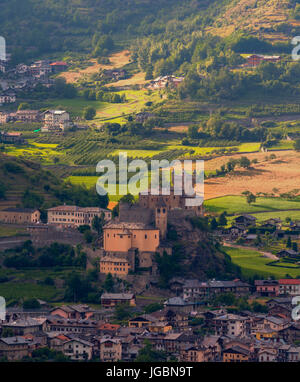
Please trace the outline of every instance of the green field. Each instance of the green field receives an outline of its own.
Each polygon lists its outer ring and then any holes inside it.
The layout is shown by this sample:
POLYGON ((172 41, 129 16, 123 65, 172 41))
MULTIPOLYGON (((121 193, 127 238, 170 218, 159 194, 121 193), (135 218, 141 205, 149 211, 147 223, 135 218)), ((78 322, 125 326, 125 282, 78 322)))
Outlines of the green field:
POLYGON ((45 101, 41 104, 39 102, 39 107, 66 109, 74 117, 82 117, 84 109, 89 106, 95 107, 97 113, 95 119, 89 123, 105 122, 114 121, 112 122, 123 123, 125 122, 124 116, 133 113, 137 113, 143 109, 148 101, 155 102, 160 100, 158 92, 154 92, 150 95, 144 90, 126 90, 115 93, 122 95, 125 94, 127 102, 121 103, 112 103, 97 101, 86 100, 78 97, 73 99, 69 99, 61 98, 53 100, 53 99, 45 101))
MULTIPOLYGON (((256 274, 265 277, 273 276, 277 278, 284 278, 288 274, 294 278, 300 275, 300 268, 294 269, 294 265, 288 265, 292 268, 266 265, 273 261, 268 258, 263 257, 259 252, 253 250, 247 249, 242 249, 226 247, 223 247, 223 250, 230 256, 233 263, 241 267, 243 276, 250 277, 256 274)), ((287 265, 287 263, 282 263, 282 265, 287 265)))
POLYGON ((282 211, 278 212, 270 212, 266 213, 252 214, 257 218, 257 222, 259 223, 267 220, 273 218, 279 218, 284 222, 286 218, 290 218, 293 220, 300 220, 300 211, 282 211))
POLYGON ((113 151, 110 155, 114 156, 118 156, 120 152, 126 152, 129 159, 130 158, 150 158, 163 152, 165 150, 137 150, 125 149, 121 150, 120 149, 113 151))
POLYGON ((56 144, 48 144, 35 142, 33 139, 28 140, 28 145, 20 146, 6 145, 5 148, 4 153, 15 157, 19 157, 21 156, 28 159, 37 160, 44 164, 53 164, 53 157, 58 157, 64 154, 56 149, 58 145, 56 144))
POLYGON ((0 225, 0 237, 8 237, 12 236, 21 235, 27 234, 26 228, 22 227, 12 227, 5 225, 0 225))
POLYGON ((67 178, 66 177, 66 181, 70 181, 73 184, 78 185, 78 184, 80 185, 84 184, 87 188, 91 188, 96 186, 97 181, 99 177, 95 176, 71 176, 67 178))
POLYGON ((287 199, 277 198, 257 197, 256 202, 250 205, 246 201, 246 197, 242 196, 227 196, 211 199, 205 201, 205 207, 207 211, 221 213, 226 210, 228 214, 245 213, 253 213, 261 211, 274 211, 300 209, 300 202, 285 200, 287 199))
POLYGON ((0 295, 4 297, 7 300, 25 298, 27 299, 32 298, 37 298, 42 299, 48 301, 52 299, 57 295, 57 291, 54 286, 40 285, 27 282, 18 283, 12 282, 6 282, 0 284, 0 295))

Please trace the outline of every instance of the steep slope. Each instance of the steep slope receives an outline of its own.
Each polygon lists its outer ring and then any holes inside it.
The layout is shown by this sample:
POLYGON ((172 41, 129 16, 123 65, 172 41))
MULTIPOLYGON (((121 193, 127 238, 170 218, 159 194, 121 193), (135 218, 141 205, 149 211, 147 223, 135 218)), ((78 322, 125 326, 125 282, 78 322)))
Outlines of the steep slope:
POLYGON ((207 30, 214 34, 224 37, 228 36, 233 33, 239 31, 245 31, 250 32, 260 37, 264 37, 269 39, 286 40, 286 35, 278 30, 278 25, 282 23, 291 23, 290 14, 293 7, 292 1, 288 0, 234 0, 229 3, 223 10, 216 19, 212 27, 209 27, 207 30))

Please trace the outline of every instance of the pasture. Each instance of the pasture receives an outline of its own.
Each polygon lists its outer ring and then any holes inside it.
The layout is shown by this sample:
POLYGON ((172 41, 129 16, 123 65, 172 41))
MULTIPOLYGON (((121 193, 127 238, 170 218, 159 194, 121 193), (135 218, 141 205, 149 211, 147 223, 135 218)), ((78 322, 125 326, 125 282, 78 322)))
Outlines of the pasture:
MULTIPOLYGON (((229 214, 248 213, 253 213, 261 211, 271 212, 292 210, 299 209, 296 213, 300 213, 300 201, 291 201, 284 199, 280 198, 276 198, 258 197, 255 202, 250 205, 246 202, 246 196, 241 196, 229 195, 227 196, 211 199, 205 201, 205 206, 206 210, 210 212, 221 213, 225 211, 229 214)), ((291 215, 292 211, 286 213, 291 215)), ((259 216, 263 214, 256 214, 259 216)), ((276 213, 278 217, 278 212, 276 212, 276 213)))
POLYGON ((250 249, 241 249, 237 248, 223 247, 224 251, 230 256, 233 263, 241 267, 242 274, 247 277, 251 277, 255 275, 258 275, 262 277, 268 277, 273 276, 276 278, 284 278, 288 274, 294 278, 300 275, 300 268, 296 268, 292 265, 283 266, 287 264, 282 263, 282 266, 275 266, 267 265, 272 262, 272 260, 263 256, 261 253, 250 249))

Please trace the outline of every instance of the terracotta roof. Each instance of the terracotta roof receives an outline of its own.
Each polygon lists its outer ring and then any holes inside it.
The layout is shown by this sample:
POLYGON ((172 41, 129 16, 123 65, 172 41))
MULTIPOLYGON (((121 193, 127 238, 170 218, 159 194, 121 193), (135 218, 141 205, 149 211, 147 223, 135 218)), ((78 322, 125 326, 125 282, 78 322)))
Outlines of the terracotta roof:
POLYGON ((62 62, 57 61, 59 62, 54 62, 49 65, 54 66, 67 66, 67 63, 65 62, 60 61, 62 62))
POLYGON ((279 284, 282 285, 300 285, 300 279, 279 279, 279 284))

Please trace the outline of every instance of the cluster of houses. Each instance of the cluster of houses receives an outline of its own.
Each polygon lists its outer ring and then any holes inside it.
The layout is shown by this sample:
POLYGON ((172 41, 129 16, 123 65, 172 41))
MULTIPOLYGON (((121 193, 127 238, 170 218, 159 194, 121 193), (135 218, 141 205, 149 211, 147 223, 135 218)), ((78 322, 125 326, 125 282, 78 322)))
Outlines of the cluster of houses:
MULTIPOLYGON (((300 238, 300 221, 290 221, 286 229, 283 229, 282 224, 282 220, 279 218, 271 218, 258 225, 256 224, 257 219, 255 216, 247 214, 242 214, 242 215, 235 217, 231 227, 223 229, 216 229, 216 235, 222 238, 226 241, 232 242, 242 238, 244 244, 254 244, 261 233, 263 235, 267 232, 273 237, 277 239, 286 239, 289 237, 296 239, 300 238)), ((292 249, 281 249, 277 254, 278 257, 285 257, 296 258, 299 256, 299 252, 292 249)))
POLYGON ((177 87, 184 79, 184 77, 183 76, 179 77, 177 77, 173 75, 164 75, 166 76, 161 76, 155 79, 151 80, 147 86, 148 88, 153 90, 162 89, 169 87, 177 87))
POLYGON ((52 62, 48 60, 40 60, 28 65, 23 63, 19 64, 15 67, 11 68, 8 61, 0 61, 0 70, 3 74, 0 80, 0 89, 3 89, 0 93, 0 104, 7 104, 16 102, 16 91, 24 91, 34 89, 36 85, 40 84, 46 87, 50 87, 55 83, 51 75, 58 73, 67 69, 68 64, 64 62, 52 62))
POLYGON ((0 124, 5 124, 11 122, 16 122, 16 121, 33 123, 34 122, 39 122, 43 123, 41 130, 41 132, 60 134, 64 132, 74 125, 70 118, 70 114, 64 110, 49 110, 42 112, 35 110, 19 110, 11 113, 9 112, 0 112, 0 124))
POLYGON ((45 347, 61 352, 72 360, 100 360, 104 362, 134 361, 147 340, 157 350, 165 352, 168 357, 176 357, 178 361, 193 362, 300 362, 300 324, 292 319, 292 297, 289 289, 285 289, 285 295, 281 297, 275 296, 266 302, 267 313, 255 313, 251 311, 243 310, 233 313, 224 307, 214 310, 212 306, 201 305, 202 293, 197 291, 205 286, 212 289, 212 293, 221 294, 229 290, 239 296, 244 294, 249 286, 236 280, 233 282, 217 281, 204 282, 191 280, 185 280, 183 287, 183 297, 172 297, 166 300, 161 309, 145 315, 137 305, 135 295, 131 293, 103 293, 101 297, 101 308, 97 309, 82 304, 76 305, 64 305, 51 308, 46 302, 40 301, 40 309, 27 309, 16 307, 7 308, 6 317, 0 324, 0 357, 4 357, 11 361, 20 360, 31 355, 34 350, 45 347), (120 324, 115 324, 115 308, 122 305, 130 308, 132 313, 128 319, 120 324), (198 299, 197 305, 195 295, 198 299))
POLYGON ((277 63, 281 61, 281 56, 270 56, 257 54, 253 54, 246 57, 246 63, 245 63, 241 66, 246 67, 255 67, 259 66, 262 62, 268 62, 277 63))

